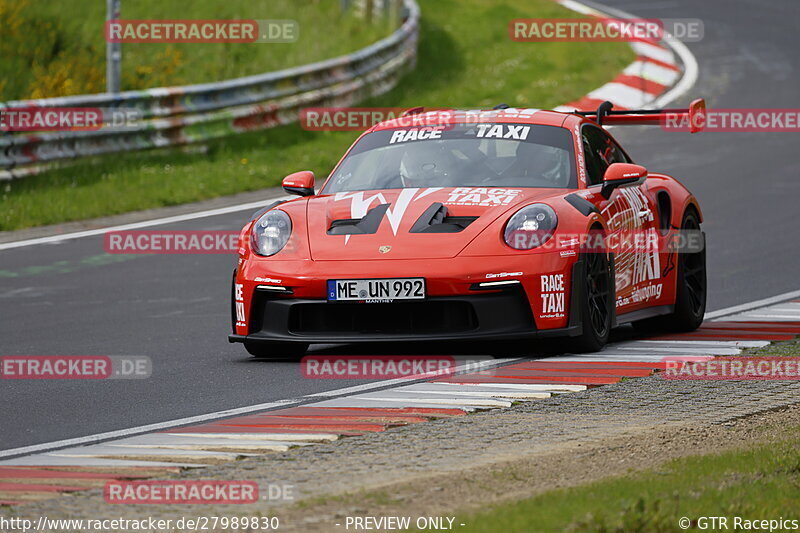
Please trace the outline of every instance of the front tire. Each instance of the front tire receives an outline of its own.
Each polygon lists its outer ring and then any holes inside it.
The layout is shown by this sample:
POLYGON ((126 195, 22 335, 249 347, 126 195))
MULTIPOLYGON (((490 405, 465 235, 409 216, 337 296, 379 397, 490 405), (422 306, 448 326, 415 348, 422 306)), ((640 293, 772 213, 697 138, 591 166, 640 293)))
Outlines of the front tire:
POLYGON ((580 320, 582 325, 582 333, 570 340, 570 347, 573 352, 578 353, 594 352, 602 350, 608 340, 611 328, 613 311, 612 307, 611 286, 613 278, 608 257, 604 251, 585 253, 583 256, 586 262, 585 273, 585 279, 579 305, 580 320))
POLYGON ((268 341, 246 341, 244 344, 245 350, 256 359, 294 360, 303 356, 306 352, 309 345, 305 343, 292 343, 268 341))
MULTIPOLYGON (((633 323, 634 327, 645 332, 688 332, 696 330, 703 322, 706 306, 707 284, 705 242, 701 251, 690 253, 678 253, 678 265, 675 307, 673 313, 639 321, 633 323)), ((687 231, 700 231, 699 215, 691 208, 684 215, 680 230, 687 231)))

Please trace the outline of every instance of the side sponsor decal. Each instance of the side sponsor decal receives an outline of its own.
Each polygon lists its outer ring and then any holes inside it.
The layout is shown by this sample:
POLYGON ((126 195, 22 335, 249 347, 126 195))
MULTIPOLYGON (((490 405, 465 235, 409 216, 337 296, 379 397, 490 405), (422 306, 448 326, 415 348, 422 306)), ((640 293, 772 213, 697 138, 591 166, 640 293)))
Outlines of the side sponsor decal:
POLYGON ((234 283, 234 295, 236 315, 236 327, 246 327, 245 308, 243 293, 243 284, 234 283))
POLYGON ((585 165, 584 147, 583 146, 582 137, 580 131, 580 126, 576 125, 574 132, 575 145, 577 153, 578 159, 578 169, 580 181, 585 184, 587 183, 585 165))
POLYGON ((513 202, 522 193, 522 189, 485 188, 459 187, 452 190, 444 204, 449 205, 491 206, 502 205, 507 205, 513 202))
POLYGON ((524 272, 502 272, 500 273, 490 273, 486 274, 485 279, 490 279, 522 276, 524 272))
POLYGON ((654 221, 654 216, 646 197, 642 191, 637 187, 631 187, 618 189, 619 195, 603 209, 603 214, 606 218, 610 230, 614 231, 622 229, 629 229, 631 230, 646 227, 645 222, 654 221))
POLYGON ((620 193, 628 199, 631 209, 631 214, 635 219, 636 227, 644 227, 644 222, 653 221, 655 218, 644 193, 637 187, 619 189, 620 193))
MULTIPOLYGON (((652 252, 641 252, 637 253, 625 252, 619 253, 616 260, 616 291, 624 298, 618 299, 618 306, 635 303, 630 292, 633 288, 642 283, 660 279, 661 274, 660 254, 656 246, 652 252), (627 303, 619 302, 627 299, 627 303)), ((619 195, 603 209, 603 214, 608 222, 609 229, 613 235, 619 232, 633 231, 648 227, 648 222, 654 221, 654 215, 645 195, 638 187, 619 189, 619 195)), ((658 243, 654 228, 641 230, 647 233, 653 232, 653 236, 647 242, 658 243)))
POLYGON ((623 271, 618 269, 615 273, 615 282, 617 290, 619 290, 622 288, 629 287, 631 284, 631 272, 628 270, 623 271))
POLYGON ((268 283, 279 284, 281 283, 281 280, 267 277, 255 277, 254 280, 256 282, 268 283))
POLYGON ((644 253, 633 254, 633 285, 637 285, 642 282, 659 279, 661 277, 659 252, 644 253))
POLYGON ((541 293, 541 312, 539 318, 563 318, 565 315, 565 295, 564 274, 540 275, 541 293))
POLYGON ((649 284, 643 287, 633 290, 630 296, 621 296, 617 298, 616 307, 620 307, 643 302, 660 299, 663 291, 663 286, 662 282, 657 284, 649 284))

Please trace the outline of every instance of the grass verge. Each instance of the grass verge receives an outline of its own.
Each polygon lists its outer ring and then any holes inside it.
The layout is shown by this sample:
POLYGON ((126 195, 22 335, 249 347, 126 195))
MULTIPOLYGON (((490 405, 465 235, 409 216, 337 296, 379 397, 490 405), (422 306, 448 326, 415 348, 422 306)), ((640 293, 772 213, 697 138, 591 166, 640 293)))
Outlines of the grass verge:
MULTIPOLYGON (((796 511, 796 503, 800 498, 800 426, 774 428, 780 435, 771 444, 717 454, 693 456, 673 460, 656 469, 570 488, 549 491, 534 497, 496 506, 484 512, 458 517, 467 526, 459 529, 465 533, 504 531, 509 533, 518 532, 653 533, 681 531, 714 530, 709 517, 727 517, 727 527, 716 526, 716 530, 770 530, 770 524, 749 524, 744 521, 789 519, 798 521, 783 528, 772 525, 772 531, 800 529, 800 516, 796 511)), ((788 341, 749 351, 747 355, 768 356, 800 356, 800 342, 788 341)))
POLYGON ((459 530, 465 532, 593 532, 655 533, 681 531, 679 521, 685 516, 692 530, 698 530, 704 523, 703 517, 726 517, 731 530, 750 530, 741 525, 734 527, 734 516, 746 520, 777 519, 781 517, 798 519, 795 506, 800 496, 800 426, 785 429, 785 441, 742 451, 679 459, 667 463, 660 469, 574 488, 548 492, 536 497, 496 507, 486 512, 460 518, 467 525, 459 530))
MULTIPOLYGON (((278 185, 283 176, 296 170, 311 169, 319 176, 325 176, 357 135, 353 132, 311 132, 294 125, 222 139, 206 145, 203 154, 172 150, 122 154, 57 169, 12 183, 0 184, 0 230, 10 230, 178 204, 278 185)), ((633 60, 633 53, 626 43, 520 43, 509 40, 507 28, 513 18, 560 18, 578 15, 549 0, 533 0, 515 3, 508 0, 421 0, 422 19, 417 68, 394 90, 363 105, 381 106, 490 107, 501 102, 519 106, 548 108, 576 99, 613 78, 618 72, 633 60)))
MULTIPOLYGON (((123 44, 122 89, 130 90, 198 83, 256 74, 321 60, 355 51, 390 33, 389 18, 382 18, 368 25, 351 14, 343 14, 339 1, 321 0, 270 0, 263 2, 248 0, 193 0, 188 11, 186 2, 178 0, 138 0, 122 2, 122 18, 135 20, 148 19, 294 19, 300 27, 298 42, 289 44, 186 43, 182 44, 153 43, 123 44)), ((0 26, 4 29, 0 44, 0 101, 105 92, 105 1, 81 2, 80 16, 76 16, 75 3, 44 0, 0 0, 0 26)))

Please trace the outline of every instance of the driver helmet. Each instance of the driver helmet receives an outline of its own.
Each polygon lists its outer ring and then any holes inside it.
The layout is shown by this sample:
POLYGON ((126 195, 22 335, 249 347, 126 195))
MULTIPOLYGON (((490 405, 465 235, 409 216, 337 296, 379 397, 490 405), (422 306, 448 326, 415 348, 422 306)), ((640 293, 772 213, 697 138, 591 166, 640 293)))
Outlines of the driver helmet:
POLYGON ((400 176, 404 187, 413 188, 436 186, 441 186, 454 162, 452 157, 440 142, 432 141, 424 141, 410 144, 401 161, 400 168, 400 176))

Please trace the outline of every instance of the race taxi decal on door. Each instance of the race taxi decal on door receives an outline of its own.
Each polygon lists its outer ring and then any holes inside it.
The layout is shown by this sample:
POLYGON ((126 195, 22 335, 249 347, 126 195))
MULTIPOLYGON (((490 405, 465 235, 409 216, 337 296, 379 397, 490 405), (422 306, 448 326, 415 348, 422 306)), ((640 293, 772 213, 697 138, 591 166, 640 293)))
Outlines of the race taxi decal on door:
POLYGON ((235 327, 246 327, 245 306, 243 291, 243 284, 234 283, 234 297, 236 317, 235 327))
POLYGON ((565 315, 565 287, 564 274, 549 274, 540 276, 540 283, 541 305, 539 318, 563 318, 565 315))

